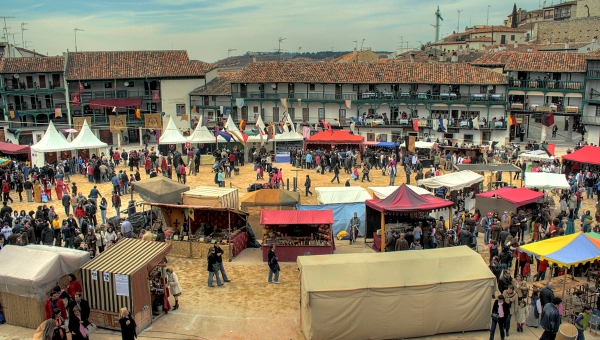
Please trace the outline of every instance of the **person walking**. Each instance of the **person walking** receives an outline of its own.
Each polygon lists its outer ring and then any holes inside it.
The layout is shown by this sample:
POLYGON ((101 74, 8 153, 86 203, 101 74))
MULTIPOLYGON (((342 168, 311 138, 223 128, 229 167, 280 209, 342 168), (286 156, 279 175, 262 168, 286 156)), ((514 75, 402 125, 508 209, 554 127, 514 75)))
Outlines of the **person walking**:
POLYGON ((539 293, 538 289, 534 286, 533 290, 529 305, 529 314, 526 320, 526 325, 530 327, 539 328, 540 316, 542 312, 542 308, 539 297, 539 293))
POLYGON ((173 306, 173 310, 177 310, 179 307, 178 297, 182 295, 182 289, 178 279, 177 273, 176 275, 171 268, 166 268, 168 283, 170 288, 170 292, 173 296, 175 301, 175 305, 173 306))
POLYGON ((114 191, 113 193, 112 200, 112 204, 116 211, 117 218, 121 219, 120 218, 120 215, 121 199, 119 194, 118 191, 114 191))
POLYGON ((208 274, 208 287, 213 287, 212 282, 213 276, 216 276, 217 286, 223 286, 223 283, 221 283, 218 273, 220 268, 217 262, 217 258, 216 254, 215 247, 211 247, 209 251, 209 255, 207 259, 208 267, 207 266, 208 274))
POLYGON ((589 326, 590 316, 592 313, 592 308, 590 305, 586 305, 583 307, 583 311, 579 313, 575 319, 574 324, 577 329, 578 333, 577 340, 585 340, 585 336, 584 333, 588 328, 589 326))
POLYGON ((268 264, 269 268, 268 281, 269 283, 273 283, 280 284, 279 279, 279 277, 280 267, 278 263, 276 254, 275 253, 276 247, 273 243, 270 247, 268 254, 268 264), (274 279, 273 281, 273 277, 274 275, 274 279))
POLYGON ((515 318, 517 325, 517 332, 524 332, 524 325, 529 314, 529 310, 527 306, 526 307, 526 303, 525 299, 520 299, 516 308, 515 318))
POLYGON ((361 222, 360 218, 358 218, 357 213, 358 212, 354 212, 354 217, 350 220, 349 225, 349 232, 350 244, 355 243, 358 232, 361 222))
MULTIPOLYGON (((232 282, 228 279, 223 263, 222 256, 224 253, 223 249, 221 247, 221 240, 218 239, 215 244, 214 246, 215 252, 215 254, 217 258, 217 263, 219 267, 220 272, 224 282, 232 282)), ((218 278, 218 274, 217 272, 217 276, 218 278)))
POLYGON ((27 179, 24 183, 23 186, 26 194, 27 202, 33 202, 33 184, 31 181, 27 179))
POLYGON ((311 180, 309 176, 310 175, 306 175, 306 179, 304 184, 305 188, 305 192, 306 196, 307 197, 310 192, 311 197, 313 194, 310 190, 311 184, 311 180))
POLYGON ((134 340, 137 338, 136 327, 135 319, 131 315, 127 308, 121 308, 119 314, 119 323, 121 327, 122 340, 134 340))
POLYGON ((554 297, 551 303, 547 303, 543 308, 542 316, 540 324, 544 330, 539 340, 554 340, 559 329, 561 324, 561 318, 560 314, 558 310, 558 306, 562 303, 562 299, 558 297, 554 297))
POLYGON ((101 215, 101 223, 104 224, 106 223, 107 217, 106 219, 107 209, 107 202, 106 198, 102 197, 101 201, 99 206, 101 215))
POLYGON ((505 303, 503 295, 499 295, 493 304, 491 318, 492 316, 492 324, 490 330, 490 335, 489 339, 492 340, 494 339, 496 327, 499 326, 501 339, 505 339, 505 326, 508 315, 510 315, 510 310, 509 305, 505 303))
POLYGON ((338 184, 340 184, 339 173, 339 163, 336 163, 333 168, 334 176, 330 183, 332 183, 337 179, 338 184))

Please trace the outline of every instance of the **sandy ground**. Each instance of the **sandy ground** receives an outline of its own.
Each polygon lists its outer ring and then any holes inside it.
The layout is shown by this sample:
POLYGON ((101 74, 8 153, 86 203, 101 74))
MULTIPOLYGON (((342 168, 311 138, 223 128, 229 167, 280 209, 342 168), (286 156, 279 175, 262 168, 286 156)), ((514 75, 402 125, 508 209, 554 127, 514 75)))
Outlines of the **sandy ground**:
MULTIPOLYGON (((169 265, 178 273, 184 293, 180 299, 180 309, 162 317, 140 335, 138 339, 304 339, 300 327, 298 270, 295 264, 281 263, 280 285, 267 283, 268 268, 262 261, 261 251, 257 249, 246 249, 232 262, 225 264, 228 275, 232 282, 218 288, 208 288, 205 261, 170 257, 169 265)), ((238 187, 242 198, 249 183, 256 183, 252 165, 242 167, 239 175, 226 180, 226 186, 238 187)), ((330 182, 334 174, 318 174, 313 170, 300 170, 298 174, 298 182, 303 185, 306 174, 311 175, 313 187, 339 185, 330 182)), ((33 330, 7 325, 0 325, 0 339, 30 339, 33 330)), ((200 185, 214 185, 210 166, 202 166, 198 176, 188 176, 188 185, 193 188, 200 185)), ((336 253, 357 252, 373 252, 362 240, 351 246, 345 241, 336 241, 336 253)), ((472 332, 460 334, 441 335, 422 339, 483 339, 488 337, 488 332, 472 332)), ((390 178, 373 169, 371 173, 371 183, 352 182, 352 186, 387 186, 390 178)), ((524 333, 511 332, 511 339, 538 339, 541 333, 539 329, 526 328, 524 333)), ((80 191, 87 195, 94 185, 81 175, 71 177, 76 181, 80 191)), ((120 333, 100 329, 91 339, 120 339, 120 333)), ((261 230, 258 221, 258 209, 252 208, 250 222, 257 233, 261 230)), ((13 209, 35 210, 37 203, 14 203, 13 209)), ((296 176, 289 164, 278 164, 283 166, 284 180, 296 176)), ((101 193, 109 198, 112 186, 108 182, 97 186, 101 193)), ((306 196, 302 192, 301 203, 316 204, 316 196, 306 196)), ((63 210, 60 201, 50 201, 62 217, 63 210)), ((584 210, 593 208, 595 200, 584 200, 584 210)), ((350 175, 340 174, 341 187, 350 175)), ((396 185, 405 182, 405 176, 401 175, 396 180, 396 185)), ((114 209, 108 209, 108 216, 115 216, 114 209)), ((142 170, 142 180, 147 177, 142 170)), ((516 185, 520 185, 520 181, 512 181, 516 185)), ((590 334, 587 338, 598 339, 590 334)), ((123 197, 124 206, 128 199, 123 197)), ((133 199, 141 200, 135 194, 133 199)), ((508 173, 504 177, 508 183, 508 173)), ((415 183, 414 176, 410 183, 415 183)))

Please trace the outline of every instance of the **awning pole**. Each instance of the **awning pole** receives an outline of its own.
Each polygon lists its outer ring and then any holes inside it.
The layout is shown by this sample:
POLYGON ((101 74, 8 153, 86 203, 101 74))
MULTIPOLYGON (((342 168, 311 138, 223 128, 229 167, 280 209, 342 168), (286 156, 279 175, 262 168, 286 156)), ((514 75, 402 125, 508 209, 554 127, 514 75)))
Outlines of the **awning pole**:
POLYGON ((566 288, 566 283, 568 275, 568 269, 566 266, 565 269, 563 280, 563 290, 561 298, 561 299, 565 300, 564 299, 566 288))
POLYGON ((382 212, 381 215, 381 252, 385 252, 385 241, 386 237, 385 232, 385 219, 384 212, 382 212))

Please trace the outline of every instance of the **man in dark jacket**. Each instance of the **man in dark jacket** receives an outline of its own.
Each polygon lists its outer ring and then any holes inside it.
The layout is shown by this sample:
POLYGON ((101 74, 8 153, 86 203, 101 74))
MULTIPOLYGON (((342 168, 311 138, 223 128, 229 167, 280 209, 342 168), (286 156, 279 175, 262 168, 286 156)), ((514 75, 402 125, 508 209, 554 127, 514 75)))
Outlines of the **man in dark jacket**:
POLYGON ((541 289, 539 296, 540 296, 540 303, 542 307, 543 308, 544 308, 546 304, 551 303, 555 297, 552 289, 553 287, 553 283, 549 281, 547 283, 545 288, 541 289))
POLYGON ((52 246, 54 241, 54 232, 52 229, 51 225, 47 223, 44 223, 45 225, 41 235, 41 241, 43 245, 45 245, 52 246))
POLYGON ((88 327, 86 326, 90 324, 89 320, 90 312, 90 307, 88 301, 82 299, 82 294, 81 292, 77 292, 76 294, 75 292, 75 298, 69 302, 67 308, 69 315, 71 315, 74 307, 78 305, 81 311, 81 320, 83 323, 84 327, 88 327))
POLYGON ((551 302, 543 306, 542 317, 541 316, 540 326, 545 330, 539 340, 554 340, 561 324, 561 318, 557 308, 563 300, 560 298, 554 297, 551 302))
MULTIPOLYGON (((228 279, 223 263, 222 256, 224 253, 223 249, 219 246, 221 246, 221 241, 217 240, 214 246, 216 258, 217 258, 217 263, 219 267, 219 271, 220 271, 224 282, 232 282, 228 279)), ((217 278, 219 275, 217 272, 216 274, 217 278)))
POLYGON ((64 247, 67 248, 73 248, 73 237, 75 233, 75 229, 71 229, 68 220, 64 220, 62 224, 62 226, 61 231, 64 242, 64 247))
POLYGON ((469 246, 471 245, 471 239, 472 233, 468 230, 470 229, 463 229, 460 234, 460 245, 464 245, 469 246))

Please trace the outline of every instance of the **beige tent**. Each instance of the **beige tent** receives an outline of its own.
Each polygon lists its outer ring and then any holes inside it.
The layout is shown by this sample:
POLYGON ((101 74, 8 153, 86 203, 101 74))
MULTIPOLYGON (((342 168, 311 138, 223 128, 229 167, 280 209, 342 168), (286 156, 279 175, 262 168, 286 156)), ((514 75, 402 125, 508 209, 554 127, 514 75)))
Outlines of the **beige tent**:
POLYGON ((199 186, 182 194, 183 205, 190 205, 212 207, 239 209, 239 196, 237 188, 230 188, 207 186, 199 186))
POLYGON ((465 246, 427 250, 384 253, 365 253, 313 256, 299 256, 297 260, 300 271, 301 297, 301 329, 307 339, 377 339, 410 338, 437 334, 488 329, 491 321, 492 296, 496 289, 496 280, 480 255, 465 246))

